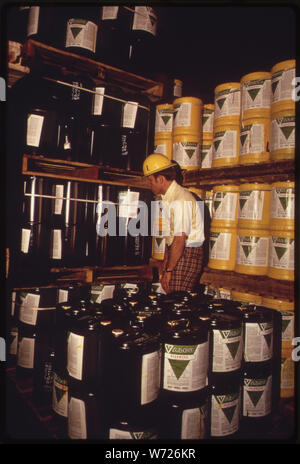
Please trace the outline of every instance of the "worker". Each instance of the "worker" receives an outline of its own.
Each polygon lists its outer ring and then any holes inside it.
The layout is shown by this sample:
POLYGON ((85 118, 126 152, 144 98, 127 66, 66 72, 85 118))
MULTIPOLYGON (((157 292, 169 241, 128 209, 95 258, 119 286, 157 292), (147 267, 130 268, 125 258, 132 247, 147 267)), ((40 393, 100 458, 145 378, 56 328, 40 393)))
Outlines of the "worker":
POLYGON ((179 165, 162 154, 155 153, 148 156, 143 163, 143 172, 146 177, 150 188, 153 194, 161 196, 162 207, 162 215, 165 222, 164 230, 167 230, 167 235, 165 235, 166 247, 161 269, 161 283, 162 287, 167 294, 180 291, 194 291, 198 286, 203 265, 204 215, 200 204, 192 193, 181 185, 182 179, 182 174, 179 165))

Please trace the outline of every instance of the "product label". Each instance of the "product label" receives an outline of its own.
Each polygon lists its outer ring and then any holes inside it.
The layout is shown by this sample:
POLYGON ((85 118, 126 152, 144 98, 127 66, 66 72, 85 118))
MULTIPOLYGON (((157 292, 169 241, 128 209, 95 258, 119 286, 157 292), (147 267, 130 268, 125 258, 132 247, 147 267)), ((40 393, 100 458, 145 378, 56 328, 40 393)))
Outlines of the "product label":
POLYGON ((95 286, 94 284, 91 288, 91 301, 94 303, 100 303, 105 300, 113 297, 114 289, 115 289, 115 285, 101 285, 95 286))
POLYGON ((92 114, 95 115, 99 116, 102 115, 103 106, 105 90, 105 87, 97 87, 93 90, 95 90, 96 94, 94 94, 93 101, 93 105, 92 114))
POLYGON ((32 35, 37 34, 38 30, 39 20, 40 7, 38 6, 36 7, 31 7, 30 6, 28 15, 27 32, 27 37, 31 36, 32 35))
POLYGON ((165 245, 166 241, 164 238, 156 237, 155 236, 153 243, 154 249, 154 253, 160 254, 164 254, 165 250, 165 245))
POLYGON ((252 124, 241 127, 240 132, 240 150, 239 152, 240 156, 246 155, 250 153, 251 154, 263 154, 266 150, 267 147, 264 146, 264 124, 252 124))
POLYGON ((187 409, 183 411, 182 416, 181 439, 203 439, 207 437, 207 425, 208 409, 207 404, 199 408, 187 409))
POLYGON ((263 210, 265 198, 265 192, 258 190, 251 191, 240 191, 239 196, 239 204, 238 217, 239 219, 258 220, 258 221, 262 220, 263 214, 263 210))
POLYGON ((69 438, 74 439, 87 439, 86 411, 85 404, 82 400, 72 397, 71 398, 69 403, 68 424, 68 434, 69 438))
POLYGON ((164 356, 165 360, 163 378, 163 388, 168 390, 185 392, 198 390, 206 386, 207 382, 208 356, 208 342, 198 345, 180 345, 164 344, 164 356))
POLYGON ((10 355, 17 355, 18 349, 18 328, 16 327, 12 327, 9 334, 10 337, 9 352, 10 355))
POLYGON ((257 362, 266 361, 272 358, 273 354, 273 327, 272 323, 266 322, 264 323, 246 323, 245 327, 244 357, 246 362, 257 362))
POLYGON ((263 267, 268 266, 269 242, 269 237, 242 236, 237 236, 236 262, 238 264, 248 266, 252 266, 263 267))
POLYGON ((139 196, 139 192, 127 191, 123 192, 119 192, 119 217, 133 218, 137 218, 138 210, 139 196))
POLYGON ((238 430, 239 426, 239 393, 219 395, 212 395, 211 402, 211 436, 219 437, 224 436, 230 435, 234 433, 238 430))
POLYGON ((200 167, 201 156, 200 153, 200 143, 192 142, 180 142, 173 144, 173 159, 183 166, 193 166, 200 167))
POLYGON ((213 159, 217 159, 229 157, 230 158, 235 158, 238 156, 237 147, 237 130, 227 130, 225 131, 215 132, 213 142, 213 159))
POLYGON ((262 417, 267 415, 271 412, 272 400, 272 375, 266 378, 258 379, 244 378, 243 387, 243 416, 248 417, 262 417))
POLYGON ((213 194, 212 215, 212 219, 227 220, 234 221, 236 217, 237 207, 238 196, 239 196, 238 192, 216 192, 213 194))
POLYGON ((180 103, 174 104, 174 121, 173 119, 174 128, 186 126, 191 126, 192 104, 191 102, 182 102, 180 103))
POLYGON ((208 108, 204 108, 203 110, 202 123, 202 129, 203 133, 213 133, 214 115, 214 110, 208 108))
POLYGON ((224 330, 213 330, 213 359, 212 368, 213 372, 227 372, 235 370, 241 367, 242 356, 243 352, 242 329, 237 327, 236 329, 224 330))
POLYGON ((129 439, 138 440, 147 440, 152 439, 154 440, 158 438, 158 433, 154 430, 129 431, 122 430, 115 428, 110 428, 109 431, 109 439, 118 439, 125 440, 129 439))
POLYGON ((24 337, 19 340, 19 343, 17 357, 17 365, 23 368, 33 369, 34 365, 34 355, 35 343, 35 339, 31 338, 24 337))
POLYGON ((219 92, 215 95, 215 111, 214 118, 216 119, 220 117, 227 116, 239 116, 240 114, 241 94, 240 89, 227 89, 219 92))
POLYGON ((294 324, 295 317, 294 312, 295 311, 282 311, 281 309, 282 323, 282 331, 281 340, 287 342, 292 342, 293 339, 295 335, 294 324))
POLYGON ((63 206, 63 200, 64 190, 64 186, 62 185, 55 185, 55 196, 53 213, 57 215, 61 215, 63 206))
POLYGON ((78 380, 82 380, 83 365, 84 343, 84 337, 70 332, 68 337, 67 354, 67 369, 70 376, 78 380))
POLYGON ((67 380, 61 378, 54 372, 53 384, 53 388, 52 393, 53 393, 52 400, 52 406, 54 411, 61 416, 68 417, 68 387, 67 380))
POLYGON ((286 238, 275 236, 271 236, 270 239, 269 263, 269 267, 277 269, 288 270, 294 271, 294 258, 295 248, 294 244, 295 240, 292 238, 286 238))
POLYGON ((271 218, 278 219, 289 219, 294 220, 295 214, 295 188, 273 188, 271 196, 271 209, 270 214, 271 218))
POLYGON ((129 101, 123 105, 122 126, 124 128, 133 128, 135 127, 136 119, 138 108, 138 103, 136 102, 130 101, 129 103, 129 101))
POLYGON ((19 313, 19 320, 25 324, 36 325, 38 310, 40 299, 40 295, 23 292, 20 295, 21 303, 19 313))
POLYGON ((155 126, 155 132, 167 132, 172 133, 173 127, 173 110, 160 108, 161 109, 156 109, 155 126))
POLYGON ((271 79, 258 79, 253 81, 245 82, 242 86, 242 100, 241 104, 242 108, 242 113, 246 110, 253 109, 270 108, 271 104, 271 79))
POLYGON ((213 151, 213 144, 211 143, 203 143, 201 146, 201 168, 210 168, 212 167, 213 151))
POLYGON ((28 254, 29 250, 30 241, 31 231, 30 229, 23 229, 22 227, 21 234, 21 252, 27 254, 28 254))
POLYGON ((167 144, 166 143, 164 144, 155 145, 154 148, 154 153, 157 153, 162 154, 166 156, 167 156, 167 144))
POLYGON ((98 27, 95 23, 84 19, 69 19, 67 23, 66 40, 65 47, 80 47, 86 49, 90 51, 95 52, 96 48, 96 44, 98 27))
POLYGON ((27 123, 26 144, 29 146, 39 147, 44 120, 44 116, 39 115, 35 114, 29 114, 27 117, 27 123))
POLYGON ((119 8, 118 6, 103 6, 102 9, 102 20, 113 20, 117 19, 119 8))
POLYGON ((230 233, 223 233, 210 232, 209 253, 209 258, 212 259, 222 260, 229 261, 230 257, 232 234, 230 233))
POLYGON ((132 29, 135 30, 143 30, 149 33, 156 37, 157 23, 157 17, 153 9, 153 8, 145 6, 135 6, 135 10, 134 15, 132 29))
POLYGON ((295 68, 283 70, 277 72, 272 75, 271 83, 272 93, 272 103, 277 102, 283 100, 293 100, 294 87, 292 83, 295 77, 296 73, 295 68))
POLYGON ((279 118, 271 120, 271 135, 270 146, 271 151, 288 148, 295 148, 295 116, 287 116, 285 117, 279 118))
POLYGON ((158 396, 160 388, 160 377, 161 355, 161 351, 156 351, 154 352, 143 355, 142 360, 142 367, 141 390, 141 405, 149 403, 155 400, 158 396))
POLYGON ((295 362, 290 358, 282 357, 281 360, 281 378, 280 385, 281 389, 290 389, 294 391, 295 387, 295 362))
POLYGON ((62 231, 59 229, 55 229, 51 230, 51 243, 50 258, 55 259, 62 259, 62 231))

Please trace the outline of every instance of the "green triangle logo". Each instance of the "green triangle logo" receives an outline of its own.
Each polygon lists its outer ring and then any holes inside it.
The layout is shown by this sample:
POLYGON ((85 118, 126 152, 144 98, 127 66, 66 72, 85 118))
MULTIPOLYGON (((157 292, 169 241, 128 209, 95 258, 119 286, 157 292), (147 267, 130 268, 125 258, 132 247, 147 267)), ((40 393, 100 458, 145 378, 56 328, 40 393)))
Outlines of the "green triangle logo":
POLYGON ((252 100, 253 101, 254 101, 260 90, 259 88, 255 88, 257 89, 252 89, 248 90, 248 92, 252 100))
POLYGON ((178 381, 179 377, 180 378, 189 362, 189 360, 177 360, 169 359, 170 364, 175 375, 178 381))
POLYGON ((289 198, 285 197, 279 197, 280 202, 284 210, 286 210, 289 204, 289 198))
POLYGON ((71 30, 74 40, 82 30, 82 28, 76 27, 71 27, 71 30))
POLYGON ((173 115, 174 117, 175 120, 177 116, 179 110, 178 109, 174 109, 173 115))
POLYGON ((234 406, 229 407, 225 408, 222 408, 222 410, 229 423, 231 423, 233 418, 234 413, 237 407, 236 405, 234 406))
POLYGON ((248 257, 252 250, 252 247, 249 245, 242 245, 242 248, 246 257, 248 257))
POLYGON ((283 334, 289 325, 290 325, 291 321, 292 320, 286 319, 282 319, 282 332, 283 334))
POLYGON ((220 109, 223 107, 224 103, 226 100, 226 98, 222 98, 218 100, 217 101, 219 108, 220 109))
POLYGON ((292 126, 286 126, 284 127, 280 127, 280 128, 286 139, 287 140, 290 136, 294 129, 294 127, 292 126))
POLYGON ((274 246, 275 250, 277 256, 280 261, 284 255, 287 251, 287 248, 282 247, 278 247, 274 246))
POLYGON ((219 201, 215 200, 213 204, 214 206, 214 210, 216 211, 220 205, 221 203, 221 201, 219 201))
POLYGON ((195 149, 185 149, 185 151, 187 155, 189 158, 190 160, 194 155, 195 153, 195 149))
POLYGON ((255 408, 263 393, 263 391, 247 391, 248 394, 251 401, 255 408))
POLYGON ((202 125, 204 126, 207 121, 209 118, 207 116, 203 116, 202 119, 202 125))
POLYGON ((171 118, 171 116, 165 115, 166 116, 161 116, 161 118, 165 125, 167 125, 171 118))
POLYGON ((215 152, 216 151, 217 151, 221 142, 221 140, 218 140, 214 141, 215 152))
POLYGON ((211 251, 214 246, 216 242, 216 240, 210 240, 209 244, 210 242, 210 250, 211 248, 211 251))
POLYGON ((280 81, 276 81, 274 82, 273 82, 271 86, 272 90, 273 95, 274 94, 278 85, 278 82, 280 81))
POLYGON ((246 199, 239 199, 240 209, 242 210, 247 201, 246 199))
POLYGON ((55 391, 57 402, 60 402, 64 395, 67 394, 67 391, 59 388, 55 387, 55 391))
POLYGON ((156 242, 158 247, 161 245, 164 239, 165 238, 156 238, 156 242))
POLYGON ((205 159, 208 153, 209 152, 203 151, 201 151, 201 161, 203 162, 205 159))
POLYGON ((240 136, 241 145, 244 146, 244 144, 248 136, 248 134, 244 134, 240 136))
POLYGON ((232 357, 234 360, 237 353, 238 349, 240 345, 240 342, 238 341, 234 342, 228 343, 226 345, 232 357))

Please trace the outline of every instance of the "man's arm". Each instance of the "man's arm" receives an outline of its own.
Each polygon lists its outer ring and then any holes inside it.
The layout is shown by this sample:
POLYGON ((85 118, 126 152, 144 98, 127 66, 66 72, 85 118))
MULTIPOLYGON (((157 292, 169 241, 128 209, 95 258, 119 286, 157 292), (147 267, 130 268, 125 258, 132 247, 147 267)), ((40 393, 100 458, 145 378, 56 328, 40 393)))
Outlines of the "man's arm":
POLYGON ((169 283, 171 278, 172 272, 166 272, 167 269, 173 271, 177 263, 181 257, 183 253, 185 246, 186 238, 186 234, 182 232, 182 235, 174 236, 172 244, 168 250, 168 253, 166 263, 164 259, 165 267, 163 263, 163 270, 164 270, 161 281, 162 286, 166 293, 170 293, 169 283))

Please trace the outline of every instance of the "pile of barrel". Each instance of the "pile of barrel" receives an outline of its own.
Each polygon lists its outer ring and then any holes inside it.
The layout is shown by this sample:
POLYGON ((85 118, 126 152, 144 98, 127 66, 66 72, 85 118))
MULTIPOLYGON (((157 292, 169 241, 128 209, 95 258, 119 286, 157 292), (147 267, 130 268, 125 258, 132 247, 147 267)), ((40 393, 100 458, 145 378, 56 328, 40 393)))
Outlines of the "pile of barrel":
POLYGON ((57 304, 57 289, 40 289, 17 292, 15 303, 15 318, 18 330, 18 340, 15 359, 17 378, 32 377, 34 398, 37 403, 50 405, 68 439, 200 439, 266 438, 271 431, 272 419, 278 410, 280 394, 281 315, 279 311, 256 305, 214 298, 202 293, 180 292, 168 295, 156 294, 145 284, 133 287, 117 286, 99 302, 88 286, 67 288, 57 304))

